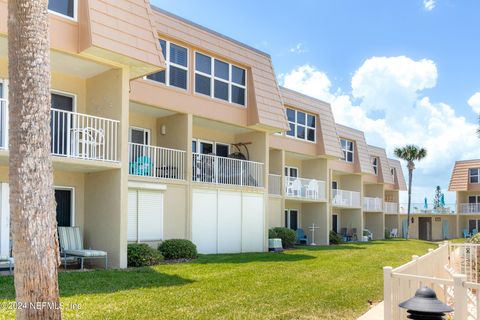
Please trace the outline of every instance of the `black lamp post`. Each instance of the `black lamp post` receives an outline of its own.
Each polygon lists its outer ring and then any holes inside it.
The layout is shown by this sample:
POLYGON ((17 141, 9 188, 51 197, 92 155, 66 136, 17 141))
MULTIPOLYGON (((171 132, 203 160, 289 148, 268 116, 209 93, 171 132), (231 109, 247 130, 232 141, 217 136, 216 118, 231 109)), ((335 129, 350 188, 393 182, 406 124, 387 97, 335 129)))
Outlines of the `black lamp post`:
POLYGON ((426 287, 422 287, 416 291, 415 296, 399 304, 399 307, 406 309, 408 314, 408 319, 425 320, 442 320, 445 313, 451 312, 454 310, 439 300, 438 300, 436 295, 434 291, 430 288, 426 287))

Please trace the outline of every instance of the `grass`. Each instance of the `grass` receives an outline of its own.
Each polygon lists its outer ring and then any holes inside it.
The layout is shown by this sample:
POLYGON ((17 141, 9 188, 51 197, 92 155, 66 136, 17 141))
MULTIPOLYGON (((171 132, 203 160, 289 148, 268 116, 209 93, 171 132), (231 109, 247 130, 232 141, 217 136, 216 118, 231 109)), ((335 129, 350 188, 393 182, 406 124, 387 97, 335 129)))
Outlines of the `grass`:
MULTIPOLYGON (((59 273, 59 279, 62 302, 66 305, 79 304, 81 310, 64 309, 64 319, 355 319, 368 309, 368 300, 378 301, 382 299, 383 279, 382 267, 386 265, 397 266, 408 261, 413 254, 421 255, 437 244, 413 240, 390 240, 325 247, 301 247, 281 253, 234 254, 224 255, 205 255, 190 263, 123 270, 59 273)), ((0 303, 14 300, 13 277, 0 277, 0 303)), ((14 318, 14 313, 0 310, 0 318, 14 318)))

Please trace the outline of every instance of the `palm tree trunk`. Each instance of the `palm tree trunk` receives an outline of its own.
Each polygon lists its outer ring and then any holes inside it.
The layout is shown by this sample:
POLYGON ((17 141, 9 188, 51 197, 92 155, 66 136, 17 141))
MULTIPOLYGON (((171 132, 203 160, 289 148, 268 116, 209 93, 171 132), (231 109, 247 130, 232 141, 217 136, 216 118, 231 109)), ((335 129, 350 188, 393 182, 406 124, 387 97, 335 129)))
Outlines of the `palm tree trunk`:
POLYGON ((16 319, 61 319, 57 274, 59 262, 52 166, 50 158, 50 55, 48 9, 48 0, 8 0, 8 48, 10 88, 9 95, 9 142, 10 156, 9 161, 10 201, 13 247, 13 254, 15 261, 14 279, 16 294, 16 301, 23 307, 17 311, 16 319))
POLYGON ((408 196, 408 200, 407 219, 407 224, 406 239, 410 238, 409 237, 410 216, 411 212, 411 191, 413 175, 413 169, 409 167, 408 169, 409 173, 409 177, 408 196))

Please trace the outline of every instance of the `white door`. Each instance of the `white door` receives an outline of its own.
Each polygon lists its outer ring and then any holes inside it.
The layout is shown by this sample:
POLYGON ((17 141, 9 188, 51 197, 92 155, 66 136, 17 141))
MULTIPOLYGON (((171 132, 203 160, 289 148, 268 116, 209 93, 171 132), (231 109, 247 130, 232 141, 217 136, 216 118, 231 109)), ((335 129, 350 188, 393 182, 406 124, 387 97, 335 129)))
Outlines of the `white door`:
POLYGON ((128 196, 128 241, 154 241, 163 240, 163 207, 164 197, 163 192, 155 190, 131 189, 130 188, 128 196))
POLYGON ((211 253, 217 253, 217 192, 209 190, 193 190, 192 209, 192 241, 197 245, 198 252, 206 254, 211 253))
POLYGON ((0 256, 10 256, 10 219, 9 196, 9 183, 1 183, 0 186, 0 256))
POLYGON ((265 234, 264 229, 264 197, 260 194, 211 190, 203 190, 197 189, 193 190, 192 209, 192 240, 197 246, 199 253, 224 253, 247 252, 260 252, 264 251, 265 234))
POLYGON ((219 192, 218 197, 218 252, 225 253, 232 253, 241 252, 242 242, 241 226, 242 222, 242 195, 238 192, 219 192))

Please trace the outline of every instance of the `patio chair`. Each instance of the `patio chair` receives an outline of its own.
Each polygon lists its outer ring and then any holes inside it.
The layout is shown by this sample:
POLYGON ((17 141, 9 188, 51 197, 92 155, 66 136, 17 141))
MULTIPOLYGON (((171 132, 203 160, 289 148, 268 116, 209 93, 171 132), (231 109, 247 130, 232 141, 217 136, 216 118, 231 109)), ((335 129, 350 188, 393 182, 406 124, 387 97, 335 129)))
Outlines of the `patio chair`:
POLYGON ((345 241, 350 241, 351 239, 349 235, 348 236, 347 228, 341 228, 340 230, 340 234, 344 240, 345 241))
POLYGON ((471 235, 468 231, 467 229, 463 229, 463 234, 464 238, 470 238, 471 236, 471 235))
POLYGON ((104 259, 104 265, 107 270, 107 252, 103 251, 87 249, 83 249, 83 241, 81 233, 79 227, 58 227, 59 240, 60 244, 60 250, 63 254, 65 259, 68 256, 72 256, 78 258, 81 264, 81 269, 83 269, 84 259, 89 259, 100 258, 104 259))
POLYGON ((317 199, 319 195, 319 190, 318 183, 315 179, 311 179, 313 180, 310 180, 306 188, 306 197, 312 199, 317 199))
POLYGON ((471 236, 475 236, 478 232, 478 231, 476 228, 472 230, 471 235, 471 236))
POLYGON ((0 254, 0 263, 7 263, 8 265, 10 274, 12 274, 12 272, 14 265, 14 260, 12 256, 12 243, 10 240, 10 243, 8 255, 2 256, 0 254))
POLYGON ((287 196, 301 196, 301 192, 302 186, 301 182, 299 179, 295 179, 295 180, 289 182, 286 189, 287 196))
POLYGON ((373 233, 369 230, 368 229, 364 229, 363 232, 363 236, 366 236, 368 241, 372 241, 373 239, 373 233))
POLYGON ((308 239, 303 229, 302 228, 298 228, 296 231, 296 243, 301 244, 303 242, 304 242, 306 246, 308 243, 308 239))
POLYGON ((393 228, 390 233, 390 236, 394 238, 398 237, 398 229, 394 228, 393 228))
POLYGON ((358 228, 353 228, 349 229, 347 234, 351 241, 352 240, 356 240, 354 241, 358 240, 357 229, 358 228))
POLYGON ((135 162, 130 163, 130 174, 131 174, 139 176, 151 176, 152 174, 153 164, 149 156, 138 156, 135 162))

